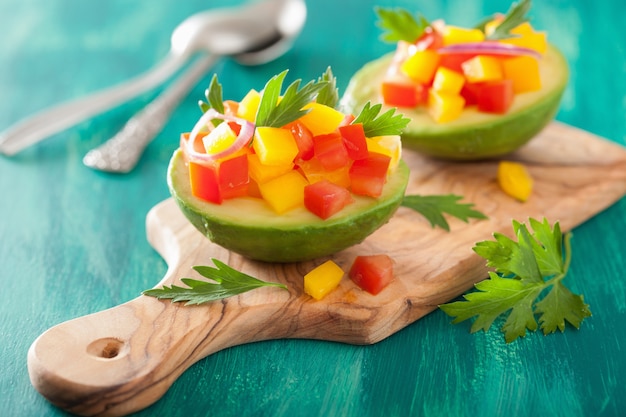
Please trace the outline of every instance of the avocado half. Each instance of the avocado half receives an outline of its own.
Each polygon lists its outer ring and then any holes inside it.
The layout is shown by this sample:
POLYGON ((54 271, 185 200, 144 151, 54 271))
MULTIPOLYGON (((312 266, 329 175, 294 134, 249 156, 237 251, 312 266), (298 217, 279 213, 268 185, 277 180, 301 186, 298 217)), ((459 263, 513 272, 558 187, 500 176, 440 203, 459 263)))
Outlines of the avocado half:
MULTIPOLYGON (((569 72, 565 58, 555 46, 550 44, 540 63, 541 89, 537 91, 518 94, 508 112, 502 115, 478 112, 473 106, 465 109, 460 117, 453 121, 439 124, 432 120, 424 107, 412 108, 399 108, 398 110, 411 120, 401 136, 403 146, 429 156, 452 160, 475 160, 505 155, 517 149, 529 141, 547 125, 557 113, 563 93, 567 85, 569 72)), ((393 52, 366 64, 352 77, 341 101, 342 111, 357 114, 367 102, 380 103, 379 87, 393 56, 393 52)))
POLYGON ((197 229, 214 243, 251 259, 269 262, 292 262, 310 260, 332 254, 359 243, 389 220, 401 204, 409 178, 409 168, 402 160, 393 174, 389 177, 382 194, 379 198, 353 196, 355 201, 340 212, 326 220, 322 220, 303 207, 278 215, 261 199, 246 197, 226 200, 221 204, 214 204, 195 197, 191 192, 187 165, 182 151, 178 149, 172 156, 168 169, 168 186, 172 196, 185 216, 197 229))

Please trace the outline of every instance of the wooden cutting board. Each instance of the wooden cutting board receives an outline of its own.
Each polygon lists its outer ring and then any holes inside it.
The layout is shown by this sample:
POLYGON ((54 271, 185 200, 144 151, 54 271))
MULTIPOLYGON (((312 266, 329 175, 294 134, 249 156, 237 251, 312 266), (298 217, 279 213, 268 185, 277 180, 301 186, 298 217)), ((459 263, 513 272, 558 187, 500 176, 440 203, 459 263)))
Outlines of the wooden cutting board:
POLYGON ((362 344, 378 342, 429 313, 440 304, 460 295, 486 276, 485 261, 471 250, 476 242, 492 238, 493 232, 512 233, 511 220, 525 221, 530 217, 559 221, 563 230, 569 230, 611 205, 626 193, 626 150, 615 144, 580 130, 554 122, 525 147, 508 158, 523 161, 535 179, 535 189, 528 202, 520 203, 505 195, 496 184, 497 161, 454 163, 429 159, 405 150, 404 158, 412 170, 407 194, 458 194, 488 216, 488 220, 473 220, 468 223, 450 218, 451 232, 432 228, 424 218, 410 210, 401 207, 392 220, 364 242, 331 257, 346 271, 356 255, 386 253, 396 261, 395 280, 377 296, 366 294, 345 277, 338 289, 319 302, 303 293, 302 276, 326 259, 294 264, 272 264, 250 261, 211 243, 188 223, 171 198, 159 204, 147 215, 147 239, 168 263, 168 272, 158 285, 176 283, 183 277, 197 277, 191 266, 211 264, 211 258, 216 258, 239 270, 263 280, 284 282, 290 290, 263 288, 208 305, 186 306, 143 296, 116 307, 57 325, 40 336, 32 345, 28 354, 28 367, 32 384, 47 400, 75 414, 110 416, 124 415, 143 408, 158 400, 178 377, 195 362, 225 347, 256 341, 281 338, 308 338, 362 344))

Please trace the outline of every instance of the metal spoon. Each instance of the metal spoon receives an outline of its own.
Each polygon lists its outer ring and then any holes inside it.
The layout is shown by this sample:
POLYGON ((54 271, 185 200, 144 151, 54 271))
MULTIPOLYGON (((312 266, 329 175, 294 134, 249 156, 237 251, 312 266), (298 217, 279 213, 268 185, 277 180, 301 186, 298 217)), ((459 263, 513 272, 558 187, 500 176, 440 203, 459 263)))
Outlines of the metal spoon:
MULTIPOLYGON (((244 7, 206 11, 192 16, 183 21, 172 33, 170 51, 161 63, 143 75, 118 85, 86 97, 68 102, 38 113, 19 122, 0 134, 0 152, 8 155, 12 155, 87 118, 109 109, 162 83, 178 70, 197 52, 208 52, 211 56, 203 58, 190 68, 189 81, 181 80, 177 86, 189 89, 188 85, 192 76, 198 77, 201 69, 206 70, 217 56, 234 56, 240 62, 246 64, 254 64, 270 60, 281 54, 302 28, 306 15, 304 0, 264 0, 244 7)), ((175 99, 179 93, 169 95, 175 99)))

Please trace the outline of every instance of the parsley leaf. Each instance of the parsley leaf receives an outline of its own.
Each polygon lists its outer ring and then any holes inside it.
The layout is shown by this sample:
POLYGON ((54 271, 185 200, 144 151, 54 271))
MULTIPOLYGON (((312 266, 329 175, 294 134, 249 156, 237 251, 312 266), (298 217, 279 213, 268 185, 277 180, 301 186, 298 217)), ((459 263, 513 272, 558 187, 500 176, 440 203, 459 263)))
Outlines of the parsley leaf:
POLYGON ((319 80, 310 82, 300 89, 300 78, 288 86, 281 99, 281 91, 283 82, 288 70, 286 70, 271 78, 266 84, 262 92, 259 106, 256 117, 256 126, 281 127, 299 118, 309 111, 302 108, 314 100, 319 92, 328 84, 326 81, 319 80))
POLYGON ((390 8, 376 7, 375 11, 379 18, 377 22, 377 26, 386 31, 379 37, 384 41, 391 43, 401 41, 406 41, 412 43, 416 41, 424 32, 426 28, 430 26, 430 22, 421 15, 415 17, 406 10, 401 8, 390 8))
POLYGON ((526 335, 526 330, 535 331, 539 326, 544 334, 554 333, 558 329, 564 332, 566 321, 578 329, 584 318, 591 316, 591 312, 582 295, 573 294, 562 282, 568 271, 571 259, 571 234, 562 235, 558 221, 552 229, 546 219, 541 222, 531 218, 529 222, 533 233, 523 224, 513 221, 513 228, 518 242, 498 233, 494 234, 495 241, 478 242, 473 250, 487 260, 487 266, 495 268, 495 272, 489 272, 489 278, 476 284, 475 291, 464 295, 465 301, 458 301, 441 305, 440 308, 447 314, 455 318, 452 323, 458 323, 476 316, 470 331, 488 330, 498 316, 509 313, 501 329, 507 343, 526 335))
MULTIPOLYGON (((486 37, 487 40, 498 40, 516 37, 518 35, 511 34, 510 31, 519 25, 529 20, 527 14, 531 7, 531 0, 522 0, 518 3, 513 3, 505 16, 503 21, 497 26, 493 32, 486 37)), ((488 19, 476 27, 483 29, 485 25, 490 19, 488 19)))
POLYGON ((224 113, 223 96, 222 87, 218 80, 217 74, 214 74, 211 80, 209 87, 205 91, 205 96, 208 103, 203 102, 205 101, 199 100, 198 104, 203 113, 211 108, 215 109, 218 113, 224 113))
POLYGON ((352 124, 362 123, 365 134, 368 138, 387 135, 399 135, 411 120, 400 114, 395 114, 396 108, 390 109, 381 115, 379 115, 383 105, 379 103, 372 106, 368 101, 364 106, 359 115, 353 120, 352 124))
POLYGON ((271 286, 287 289, 285 285, 278 283, 274 283, 262 281, 234 269, 216 259, 211 259, 217 268, 206 266, 195 266, 192 268, 205 277, 215 282, 213 283, 208 281, 189 278, 182 278, 181 281, 188 286, 188 288, 174 285, 147 290, 142 293, 145 295, 155 297, 159 299, 170 299, 174 302, 186 301, 186 305, 192 305, 205 303, 229 297, 252 290, 257 288, 271 286))
POLYGON ((336 86, 336 78, 332 72, 331 67, 328 67, 326 71, 318 79, 318 83, 325 83, 325 85, 320 89, 316 98, 316 102, 327 106, 332 108, 336 108, 339 101, 339 96, 338 89, 336 86))
POLYGON ((430 223, 432 227, 438 226, 447 231, 450 231, 450 227, 443 214, 446 213, 467 222, 469 218, 482 219, 488 218, 482 213, 473 209, 473 204, 459 204, 458 201, 463 197, 450 194, 448 195, 432 196, 410 195, 404 197, 401 205, 407 207, 416 211, 423 215, 430 223))

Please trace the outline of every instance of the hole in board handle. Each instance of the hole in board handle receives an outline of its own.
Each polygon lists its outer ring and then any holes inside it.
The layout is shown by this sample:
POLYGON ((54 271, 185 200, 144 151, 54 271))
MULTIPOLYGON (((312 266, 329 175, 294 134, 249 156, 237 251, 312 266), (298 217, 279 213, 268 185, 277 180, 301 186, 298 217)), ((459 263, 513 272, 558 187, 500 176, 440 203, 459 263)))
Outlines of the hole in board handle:
POLYGON ((100 359, 113 359, 118 357, 122 355, 125 351, 124 347, 126 346, 124 342, 118 339, 114 338, 103 338, 94 341, 87 346, 87 353, 90 355, 100 359))

